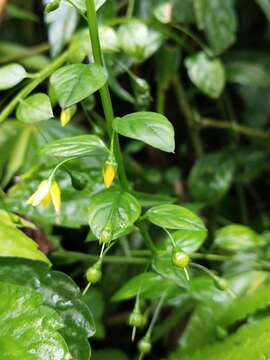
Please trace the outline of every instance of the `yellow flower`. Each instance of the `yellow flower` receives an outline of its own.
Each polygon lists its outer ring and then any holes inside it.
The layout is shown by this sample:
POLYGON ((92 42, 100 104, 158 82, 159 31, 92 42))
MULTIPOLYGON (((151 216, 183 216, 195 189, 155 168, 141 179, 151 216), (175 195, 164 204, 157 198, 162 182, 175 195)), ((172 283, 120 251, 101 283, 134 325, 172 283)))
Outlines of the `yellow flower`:
POLYGON ((51 202, 51 200, 57 213, 61 212, 60 211, 61 205, 61 191, 56 181, 53 181, 45 180, 40 183, 38 188, 36 192, 27 200, 27 204, 31 205, 35 207, 41 204, 42 204, 44 208, 47 208, 51 202))
POLYGON ((106 163, 104 168, 103 171, 103 179, 105 187, 108 188, 111 186, 115 177, 115 165, 111 163, 106 163))

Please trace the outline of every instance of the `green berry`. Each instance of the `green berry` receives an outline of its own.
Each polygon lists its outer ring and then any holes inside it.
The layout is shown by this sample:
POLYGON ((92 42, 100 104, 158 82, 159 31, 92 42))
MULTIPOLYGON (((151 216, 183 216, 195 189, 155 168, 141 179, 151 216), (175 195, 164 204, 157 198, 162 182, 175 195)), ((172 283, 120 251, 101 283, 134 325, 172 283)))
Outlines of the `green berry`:
POLYGON ((71 180, 73 188, 80 191, 84 189, 86 187, 88 180, 86 175, 85 174, 81 174, 76 172, 73 172, 71 175, 71 180))
POLYGON ((47 13, 51 12, 55 10, 59 7, 60 1, 61 0, 54 0, 50 2, 46 5, 45 9, 45 13, 47 13))
POLYGON ((135 310, 130 314, 129 319, 128 321, 130 326, 135 327, 141 327, 141 326, 143 322, 143 316, 139 311, 135 310))
POLYGON ((172 262, 176 267, 183 268, 187 267, 190 261, 190 259, 188 255, 180 249, 176 248, 173 250, 172 257, 172 262))
POLYGON ((227 280, 223 278, 219 277, 215 277, 215 284, 217 288, 223 291, 225 291, 229 289, 229 284, 227 280))
POLYGON ((138 344, 138 349, 141 354, 148 354, 151 350, 152 346, 151 343, 147 337, 145 337, 141 339, 138 344))
POLYGON ((97 262, 97 263, 87 269, 86 274, 86 278, 89 283, 96 283, 100 281, 102 277, 101 266, 99 262, 97 262))

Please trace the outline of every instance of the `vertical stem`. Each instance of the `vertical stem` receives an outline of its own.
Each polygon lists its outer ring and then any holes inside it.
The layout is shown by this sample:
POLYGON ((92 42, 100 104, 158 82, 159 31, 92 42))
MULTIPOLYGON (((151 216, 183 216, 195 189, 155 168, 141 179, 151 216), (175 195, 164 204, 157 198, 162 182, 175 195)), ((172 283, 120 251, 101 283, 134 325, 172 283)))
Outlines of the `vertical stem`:
POLYGON ((141 222, 142 223, 138 223, 137 225, 140 230, 141 233, 143 237, 143 239, 147 247, 148 247, 152 254, 154 254, 156 253, 156 249, 155 245, 152 240, 144 224, 141 222))
POLYGON ((180 78, 175 78, 173 82, 179 106, 185 118, 188 131, 192 147, 197 158, 201 157, 203 153, 203 147, 198 132, 194 126, 193 121, 193 115, 184 89, 179 79, 180 78))
POLYGON ((132 16, 134 9, 135 4, 135 0, 129 0, 128 2, 128 6, 126 14, 126 17, 132 17, 132 16))
MULTIPOLYGON (((119 142, 118 135, 113 131, 112 122, 113 124, 114 114, 108 84, 106 83, 99 91, 107 125, 107 130, 110 136, 114 138, 114 153, 118 166, 120 182, 122 186, 125 190, 129 190, 129 186, 125 171, 119 142)), ((97 64, 104 66, 102 54, 99 37, 97 20, 95 7, 94 0, 86 0, 87 11, 88 25, 91 42, 92 46, 93 54, 94 59, 97 64)))
POLYGON ((164 114, 165 104, 165 89, 161 82, 158 82, 157 85, 157 99, 156 108, 158 113, 164 114))

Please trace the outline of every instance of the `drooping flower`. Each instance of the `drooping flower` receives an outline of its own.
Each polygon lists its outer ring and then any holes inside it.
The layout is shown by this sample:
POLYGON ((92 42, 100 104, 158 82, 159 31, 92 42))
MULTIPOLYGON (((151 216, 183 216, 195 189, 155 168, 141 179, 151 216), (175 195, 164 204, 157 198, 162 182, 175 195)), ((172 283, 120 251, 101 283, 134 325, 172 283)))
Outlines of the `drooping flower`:
POLYGON ((31 195, 31 197, 27 200, 27 204, 31 205, 35 207, 41 204, 45 208, 47 208, 51 202, 52 202, 57 213, 61 212, 60 211, 61 205, 61 191, 56 181, 43 180, 39 185, 38 188, 35 193, 31 195))

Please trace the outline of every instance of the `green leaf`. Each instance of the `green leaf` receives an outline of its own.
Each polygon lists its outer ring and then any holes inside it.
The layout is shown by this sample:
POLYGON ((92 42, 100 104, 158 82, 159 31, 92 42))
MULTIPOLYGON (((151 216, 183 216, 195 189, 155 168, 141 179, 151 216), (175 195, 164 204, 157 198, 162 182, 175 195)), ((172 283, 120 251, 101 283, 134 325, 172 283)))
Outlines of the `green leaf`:
POLYGON ((164 290, 168 290, 175 287, 175 286, 171 281, 165 280, 158 274, 151 272, 144 272, 128 280, 114 295, 112 299, 114 301, 121 301, 130 299, 137 296, 138 291, 143 298, 154 299, 159 296, 164 290))
POLYGON ((253 292, 237 298, 231 299, 229 302, 221 303, 210 301, 207 303, 201 304, 196 308, 181 340, 181 349, 178 353, 182 355, 189 354, 194 351, 200 351, 205 346, 212 343, 217 340, 217 327, 221 327, 225 329, 229 329, 234 324, 240 323, 253 314, 267 308, 270 303, 269 287, 265 286, 261 286, 253 292))
POLYGON ((225 83, 225 73, 224 68, 222 62, 218 59, 209 59, 207 55, 203 52, 199 52, 187 58, 185 62, 188 72, 188 74, 192 82, 204 93, 210 97, 214 99, 218 98, 221 94, 223 90, 225 83))
POLYGON ((20 259, 8 258, 0 258, 0 280, 8 283, 22 286, 26 288, 32 289, 39 293, 43 299, 43 303, 58 313, 63 325, 60 331, 66 342, 73 357, 82 360, 89 360, 90 353, 90 349, 88 341, 88 337, 93 336, 95 330, 91 313, 80 294, 80 290, 70 277, 63 273, 56 271, 50 271, 47 265, 38 262, 20 259))
POLYGON ((248 227, 243 225, 234 224, 228 225, 221 228, 216 231, 215 238, 215 245, 220 248, 233 251, 238 251, 250 249, 255 248, 261 245, 261 239, 258 234, 248 227))
MULTIPOLYGON (((63 48, 70 40, 76 28, 79 19, 77 11, 71 6, 62 1, 61 1, 59 6, 56 10, 49 13, 45 15, 45 21, 47 25, 48 36, 51 49, 51 55, 55 56, 60 53, 63 48)), ((49 0, 43 0, 44 5, 49 2, 49 0)))
POLYGON ((22 81, 26 76, 26 72, 24 68, 24 67, 19 64, 15 63, 0 67, 0 90, 5 90, 10 88, 16 85, 22 81))
POLYGON ((151 56, 160 47, 162 39, 160 34, 155 30, 149 28, 142 22, 138 20, 129 20, 131 21, 120 26, 118 30, 118 37, 120 46, 126 54, 134 58, 135 61, 140 62, 151 56))
MULTIPOLYGON (((189 231, 179 230, 174 232, 171 235, 174 240, 177 247, 181 248, 184 252, 189 253, 190 253, 194 252, 200 248, 206 238, 208 232, 204 231, 191 232, 189 231)), ((172 244, 171 240, 168 236, 163 244, 162 242, 164 248, 165 247, 171 252, 172 248, 172 244)))
POLYGON ((195 201, 211 204, 218 202, 226 193, 229 189, 233 180, 234 168, 234 160, 230 154, 219 152, 221 153, 214 153, 205 155, 196 162, 190 173, 188 181, 188 188, 195 201))
POLYGON ((150 112, 136 112, 127 115, 121 118, 115 118, 113 123, 113 127, 115 131, 124 136, 134 139, 143 141, 147 144, 166 152, 174 152, 175 147, 174 134, 174 130, 172 124, 168 121, 166 117, 158 113, 150 112))
POLYGON ((185 356, 173 355, 169 360, 177 360, 181 358, 181 360, 199 360, 203 359, 212 360, 243 360, 241 359, 250 360, 262 360, 266 359, 265 354, 270 354, 270 340, 268 335, 270 328, 270 318, 267 317, 261 320, 252 322, 248 324, 241 326, 239 330, 223 341, 216 342, 193 353, 190 353, 185 356))
POLYGON ((195 16, 194 11, 193 0, 185 0, 177 1, 179 0, 174 0, 173 2, 172 17, 174 22, 187 23, 191 23, 195 22, 195 16))
POLYGON ((267 63, 267 59, 261 58, 257 55, 256 59, 249 58, 248 54, 243 54, 243 58, 236 58, 226 62, 226 77, 227 81, 238 84, 245 85, 262 87, 266 87, 270 86, 270 74, 269 57, 267 63))
POLYGON ((236 38, 237 23, 236 14, 234 9, 232 0, 194 0, 194 5, 197 22, 199 28, 205 31, 210 44, 216 55, 222 52, 235 42, 236 38))
POLYGON ((43 305, 43 301, 42 296, 35 291, 21 286, 0 282, 0 295, 1 299, 0 306, 0 338, 1 360, 13 360, 17 359, 30 360, 49 360, 53 358, 55 360, 66 360, 71 358, 66 344, 63 338, 58 331, 63 325, 57 313, 48 307, 43 305))
POLYGON ((49 97, 45 94, 39 93, 28 97, 28 98, 21 100, 21 101, 17 109, 16 114, 17 119, 25 123, 34 123, 42 121, 47 120, 53 117, 53 113, 49 97))
POLYGON ((256 1, 261 8, 264 12, 266 17, 267 17, 268 21, 270 21, 270 1, 268 0, 256 0, 256 1))
POLYGON ((105 155, 108 151, 108 150, 103 142, 98 136, 94 135, 79 135, 74 137, 59 139, 45 145, 40 149, 41 153, 48 156, 52 156, 64 158, 80 157, 93 156, 98 156, 105 155))
POLYGON ((183 207, 176 205, 171 204, 169 205, 160 205, 152 208, 147 211, 146 216, 149 221, 155 225, 165 228, 170 229, 175 229, 180 230, 187 231, 191 233, 196 232, 201 232, 205 233, 206 231, 205 225, 199 217, 191 211, 183 207))
POLYGON ((103 238, 105 242, 118 238, 128 231, 135 221, 139 218, 141 211, 140 205, 136 198, 128 193, 113 189, 109 189, 101 192, 92 197, 90 201, 89 214, 89 224, 94 235, 98 238, 103 238))
POLYGON ((92 94, 103 86, 107 80, 107 76, 105 71, 103 67, 97 64, 70 64, 72 65, 67 65, 55 71, 51 77, 50 81, 54 89, 59 102, 62 108, 66 108, 79 102, 92 94))
POLYGON ((38 245, 31 239, 21 231, 17 229, 16 225, 12 223, 8 223, 3 220, 5 219, 0 219, 0 257, 6 256, 11 257, 19 257, 26 258, 34 260, 39 260, 50 264, 50 262, 47 258, 42 252, 38 250, 38 245))

